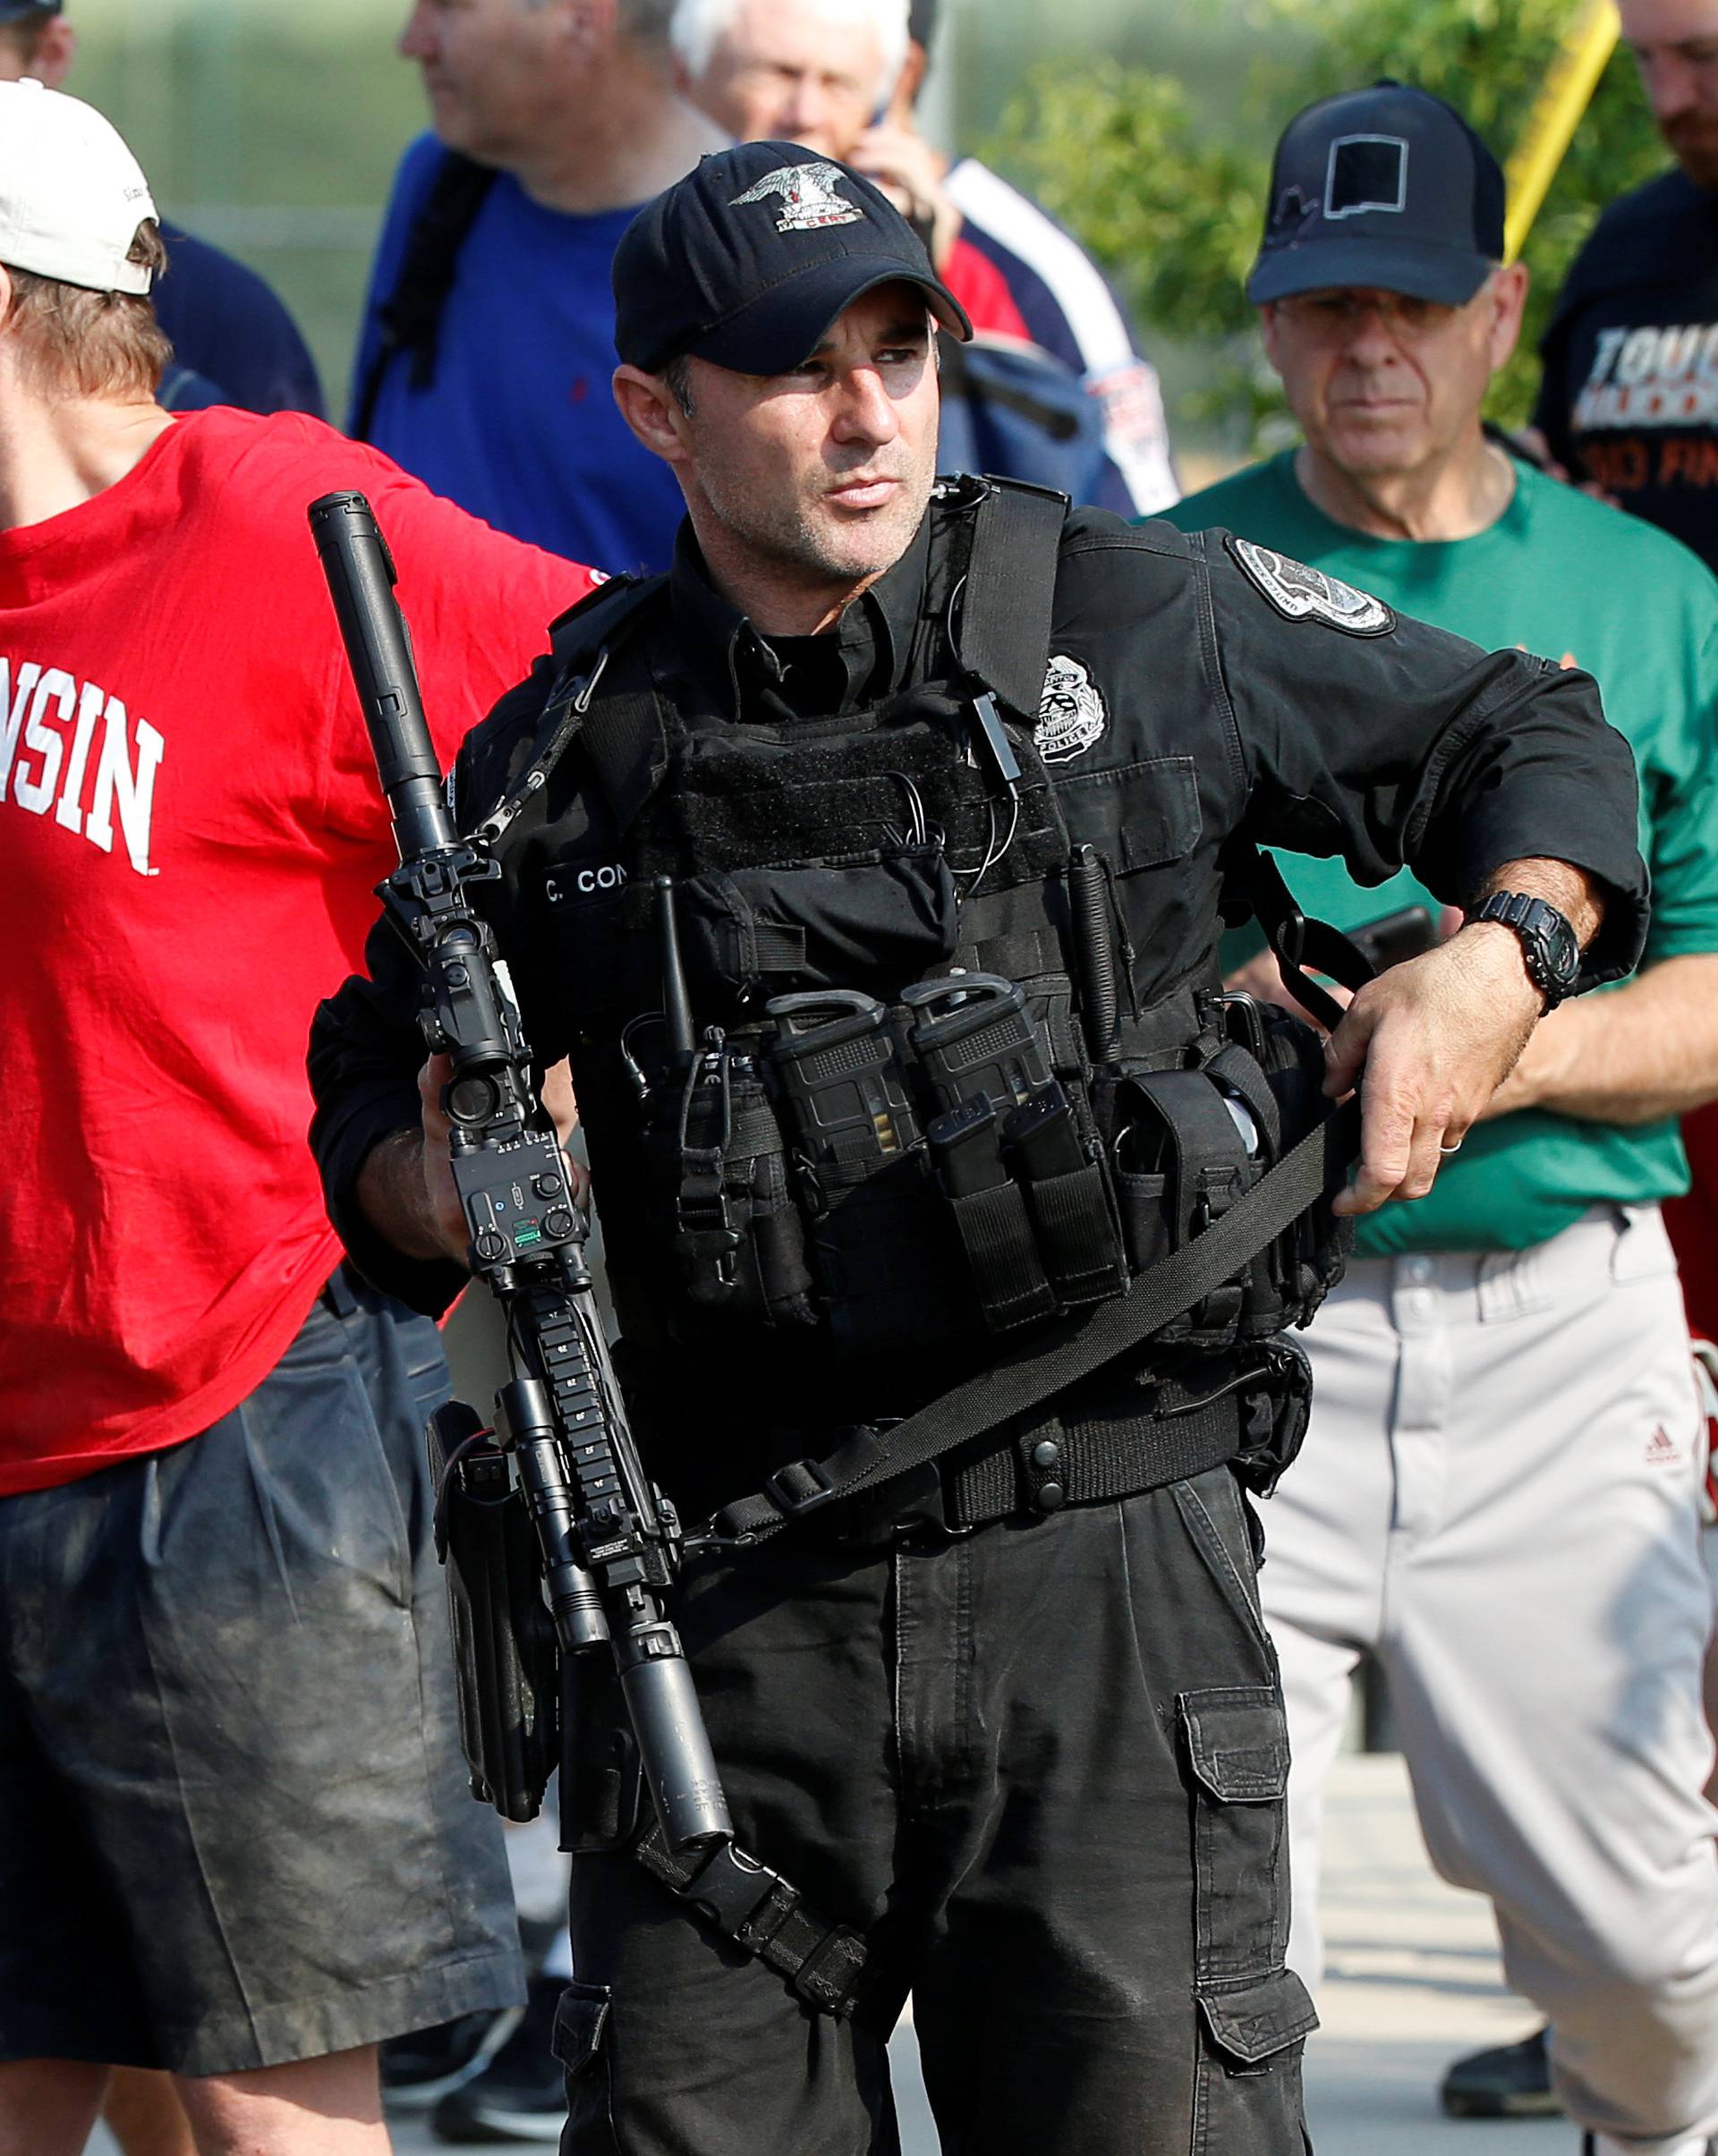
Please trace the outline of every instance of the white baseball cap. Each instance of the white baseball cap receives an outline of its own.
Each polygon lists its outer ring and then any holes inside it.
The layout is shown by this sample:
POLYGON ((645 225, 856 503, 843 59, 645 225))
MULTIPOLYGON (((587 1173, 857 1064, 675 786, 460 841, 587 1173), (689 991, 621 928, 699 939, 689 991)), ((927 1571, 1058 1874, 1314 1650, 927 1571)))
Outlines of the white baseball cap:
POLYGON ((120 134, 100 113, 84 102, 29 79, 0 83, 0 263, 49 278, 104 293, 148 293, 153 276, 149 268, 127 259, 140 223, 157 215, 145 176, 120 134))

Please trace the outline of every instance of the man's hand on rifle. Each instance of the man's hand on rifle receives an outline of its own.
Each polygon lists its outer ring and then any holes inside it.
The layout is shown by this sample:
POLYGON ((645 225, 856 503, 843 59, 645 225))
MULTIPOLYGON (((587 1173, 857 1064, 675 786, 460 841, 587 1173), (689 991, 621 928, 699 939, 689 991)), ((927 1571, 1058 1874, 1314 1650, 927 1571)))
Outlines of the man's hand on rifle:
MULTIPOLYGON (((1390 1200, 1413 1200, 1430 1192, 1442 1159, 1454 1153, 1520 1062, 1542 1013, 1543 998, 1527 977, 1513 932, 1494 923, 1464 923, 1460 909, 1445 907, 1434 950, 1388 968, 1355 996, 1333 981, 1322 983, 1347 1014, 1327 1045, 1327 1094, 1344 1098, 1364 1077, 1362 1154, 1354 1184, 1334 1201, 1339 1215, 1368 1214, 1390 1200)), ((1535 860, 1507 864, 1487 887, 1535 889, 1567 913, 1585 946, 1602 917, 1587 878, 1565 865, 1535 860)), ((1300 1011, 1267 950, 1226 979, 1225 986, 1300 1011)), ((1498 1113, 1518 1104, 1506 1094, 1498 1113)))
POLYGON ((1362 1152, 1354 1184, 1334 1201, 1338 1214, 1371 1213, 1388 1199, 1412 1200, 1430 1192, 1442 1155, 1456 1150, 1516 1060, 1539 1016, 1543 999, 1527 978, 1512 933, 1490 923, 1475 925, 1433 951, 1386 970, 1350 999, 1341 1024, 1327 1042, 1327 1094, 1343 1098, 1362 1077, 1362 1152))
MULTIPOLYGON (((1326 1093, 1339 1099, 1361 1083, 1362 1157, 1353 1186, 1334 1201, 1338 1214, 1370 1213, 1388 1200, 1422 1197, 1432 1188, 1441 1157, 1454 1152, 1518 1060, 1544 1010, 1544 997, 1530 979, 1515 932, 1497 922, 1471 921, 1433 951, 1387 970, 1357 993, 1327 1047, 1326 1093)), ((1585 949, 1603 916, 1593 879, 1561 862, 1533 858, 1510 862, 1493 872, 1474 903, 1493 889, 1522 890, 1543 897, 1564 914, 1585 949)))
MULTIPOLYGON (((464 1265, 469 1238, 453 1177, 449 1151, 450 1125, 442 1108, 442 1094, 452 1076, 451 1058, 439 1053, 426 1059, 417 1076, 422 1114, 420 1130, 400 1130, 373 1147, 361 1172, 358 1194, 366 1216, 379 1233, 407 1255, 421 1259, 449 1258, 464 1265)), ((569 1066, 565 1059, 546 1072, 540 1097, 565 1150, 579 1121, 569 1066)), ((569 1188, 579 1204, 585 1202, 589 1173, 568 1160, 569 1188)))

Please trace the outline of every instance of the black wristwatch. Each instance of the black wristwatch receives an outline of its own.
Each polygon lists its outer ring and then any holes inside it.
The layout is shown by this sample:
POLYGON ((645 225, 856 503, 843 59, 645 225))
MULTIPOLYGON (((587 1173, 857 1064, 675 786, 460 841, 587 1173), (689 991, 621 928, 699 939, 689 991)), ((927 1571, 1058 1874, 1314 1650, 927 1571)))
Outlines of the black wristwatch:
POLYGON ((1539 897, 1501 891, 1493 893, 1468 919, 1475 921, 1496 921, 1511 929, 1521 941, 1528 976, 1544 996, 1546 1011, 1555 1008, 1574 989, 1580 968, 1581 953, 1578 938, 1564 914, 1539 897))

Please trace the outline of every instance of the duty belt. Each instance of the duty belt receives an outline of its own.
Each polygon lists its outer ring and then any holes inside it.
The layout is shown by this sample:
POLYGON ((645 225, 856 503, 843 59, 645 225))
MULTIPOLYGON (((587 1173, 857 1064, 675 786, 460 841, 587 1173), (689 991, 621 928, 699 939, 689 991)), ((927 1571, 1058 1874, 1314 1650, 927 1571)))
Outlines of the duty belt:
MULTIPOLYGON (((846 1544, 883 1543, 917 1527, 929 1526, 960 1534, 1008 1516, 1048 1516, 1067 1507, 1143 1494, 1246 1456, 1251 1435, 1243 1405, 1243 1388, 1266 1383, 1269 1372, 1251 1363, 1245 1371, 1203 1396, 1161 1398, 1148 1417, 1108 1419, 1083 1429, 1038 1423, 973 1457, 931 1462, 837 1503, 806 1524, 812 1533, 846 1544)), ((790 1507, 812 1495, 815 1483, 801 1460, 782 1470, 765 1485, 790 1507)))

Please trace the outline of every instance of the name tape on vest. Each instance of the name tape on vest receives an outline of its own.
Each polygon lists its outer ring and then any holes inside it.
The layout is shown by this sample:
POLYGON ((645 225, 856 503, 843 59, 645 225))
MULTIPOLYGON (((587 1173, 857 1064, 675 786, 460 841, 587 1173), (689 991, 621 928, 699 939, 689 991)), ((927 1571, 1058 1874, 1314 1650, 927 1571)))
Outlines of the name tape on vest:
POLYGON ((613 894, 624 889, 628 879, 626 868, 620 863, 590 863, 582 865, 561 863, 544 873, 543 889, 546 901, 552 905, 575 904, 583 901, 613 894))

